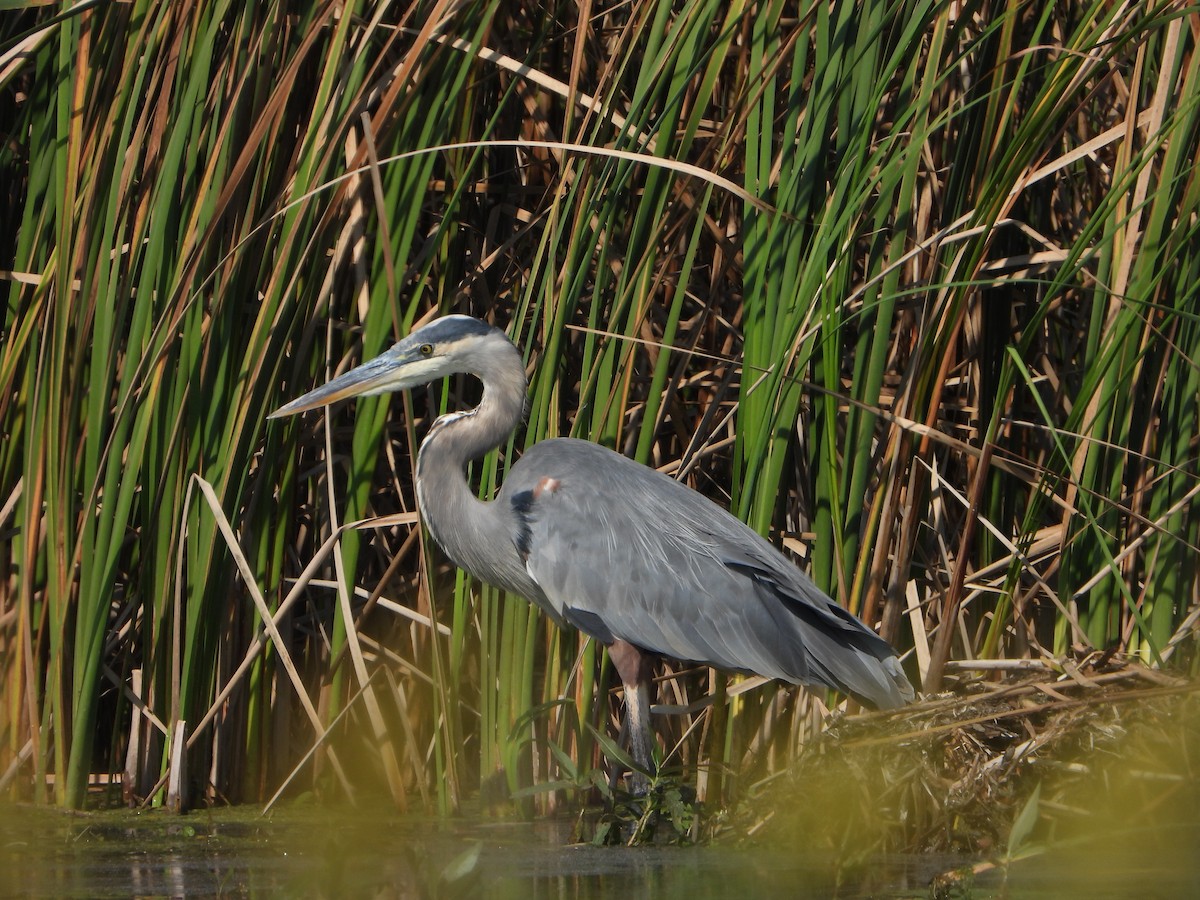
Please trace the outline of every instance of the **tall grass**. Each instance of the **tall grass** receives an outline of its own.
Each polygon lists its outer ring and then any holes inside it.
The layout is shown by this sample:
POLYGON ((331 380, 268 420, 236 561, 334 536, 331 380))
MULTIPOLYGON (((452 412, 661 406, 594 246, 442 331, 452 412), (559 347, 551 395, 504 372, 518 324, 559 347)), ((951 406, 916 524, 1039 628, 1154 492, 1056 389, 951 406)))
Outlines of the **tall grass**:
MULTIPOLYGON (((13 792, 80 807, 92 773, 124 771, 130 796, 160 799, 172 734, 184 728, 194 797, 265 800, 283 783, 355 796, 375 786, 445 811, 497 786, 545 809, 589 784, 619 709, 602 649, 449 567, 415 525, 412 458, 433 416, 479 396, 469 380, 266 426, 265 413, 440 312, 469 312, 503 325, 525 350, 531 376, 528 425, 472 471, 485 496, 530 443, 564 433, 595 440, 686 480, 795 553, 823 587, 911 654, 912 677, 935 691, 951 657, 1077 654, 1115 648, 1154 663, 1195 660, 1198 207, 1195 155, 1199 128, 1195 10, 1179 2, 747 4, 637 2, 617 5, 168 3, 146 1, 59 9, 17 4, 0 19, 6 217, 0 226, 7 294, 0 351, 0 664, 3 668, 0 771, 13 792)), ((701 785, 783 768, 821 719, 827 699, 674 666, 659 688, 667 762, 701 785)))

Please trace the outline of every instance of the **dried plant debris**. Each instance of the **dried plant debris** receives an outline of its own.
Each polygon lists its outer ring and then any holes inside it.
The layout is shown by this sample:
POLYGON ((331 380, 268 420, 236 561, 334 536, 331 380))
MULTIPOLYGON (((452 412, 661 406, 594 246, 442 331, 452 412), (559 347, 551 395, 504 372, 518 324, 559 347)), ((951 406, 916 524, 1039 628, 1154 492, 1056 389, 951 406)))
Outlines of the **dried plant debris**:
POLYGON ((1000 679, 962 678, 955 689, 897 713, 850 716, 832 724, 787 774, 755 784, 732 823, 757 840, 803 840, 807 846, 820 846, 846 864, 885 852, 966 853, 983 860, 1007 862, 1058 841, 1082 842, 1116 828, 1192 827, 1200 822, 1200 686, 1135 664, 1107 662, 1104 666, 1002 672, 1000 679))

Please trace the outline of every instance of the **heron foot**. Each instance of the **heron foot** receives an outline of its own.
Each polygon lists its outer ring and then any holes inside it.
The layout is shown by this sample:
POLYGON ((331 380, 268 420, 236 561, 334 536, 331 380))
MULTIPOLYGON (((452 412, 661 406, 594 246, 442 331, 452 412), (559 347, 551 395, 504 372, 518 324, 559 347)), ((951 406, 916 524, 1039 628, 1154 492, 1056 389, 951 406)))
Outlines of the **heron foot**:
POLYGON ((650 793, 650 780, 645 773, 635 770, 626 772, 625 779, 626 790, 631 797, 639 799, 645 798, 650 793))

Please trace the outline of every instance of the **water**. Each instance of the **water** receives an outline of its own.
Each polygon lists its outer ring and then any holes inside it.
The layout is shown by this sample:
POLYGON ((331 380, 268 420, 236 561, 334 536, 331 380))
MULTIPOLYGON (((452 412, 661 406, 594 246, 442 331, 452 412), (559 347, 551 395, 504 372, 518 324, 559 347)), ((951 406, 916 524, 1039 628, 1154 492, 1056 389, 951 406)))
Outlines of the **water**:
MULTIPOLYGON (((568 844, 570 822, 510 823, 420 821, 308 811, 263 820, 248 810, 172 817, 160 811, 68 815, 40 808, 0 808, 0 895, 10 897, 99 898, 215 895, 403 898, 474 897, 505 898, 643 896, 703 900, 770 891, 772 896, 827 897, 839 891, 839 875, 821 855, 765 848, 707 847, 596 847, 568 844)), ((919 858, 880 861, 855 876, 856 884, 841 884, 839 896, 910 896, 948 861, 919 858)))
MULTIPOLYGON (((876 859, 839 871, 824 853, 795 846, 599 847, 568 845, 571 822, 516 823, 418 820, 345 811, 293 810, 267 820, 248 809, 174 817, 159 811, 69 815, 37 808, 0 807, 0 897, 74 898, 219 896, 425 898, 540 898, 649 897, 690 900, 760 896, 909 898, 932 896, 930 883, 938 874, 969 867, 978 860, 940 856, 910 856, 876 859)), ((970 876, 946 896, 1039 898, 1062 897, 1116 898, 1200 896, 1200 830, 1190 829, 1166 860, 1143 845, 1126 854, 1064 849, 970 876)))

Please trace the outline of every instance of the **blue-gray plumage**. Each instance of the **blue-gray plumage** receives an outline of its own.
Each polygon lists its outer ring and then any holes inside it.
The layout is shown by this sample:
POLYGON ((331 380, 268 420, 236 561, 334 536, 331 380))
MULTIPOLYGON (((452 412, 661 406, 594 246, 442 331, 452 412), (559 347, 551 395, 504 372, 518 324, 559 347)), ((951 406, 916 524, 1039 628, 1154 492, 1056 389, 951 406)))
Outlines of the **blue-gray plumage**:
POLYGON ((480 502, 465 479, 465 465, 502 443, 522 419, 528 389, 520 353, 503 332, 467 316, 446 316, 418 329, 391 349, 271 414, 272 418, 308 410, 343 398, 412 388, 454 373, 472 373, 484 383, 480 406, 438 418, 420 447, 416 489, 423 522, 451 560, 473 576, 531 600, 555 618, 608 645, 625 687, 632 754, 644 769, 650 766, 648 652, 801 684, 836 688, 883 709, 903 705, 915 695, 890 645, 824 594, 778 550, 734 516, 681 483, 598 445, 574 439, 552 439, 535 445, 513 466, 494 501, 480 502))

